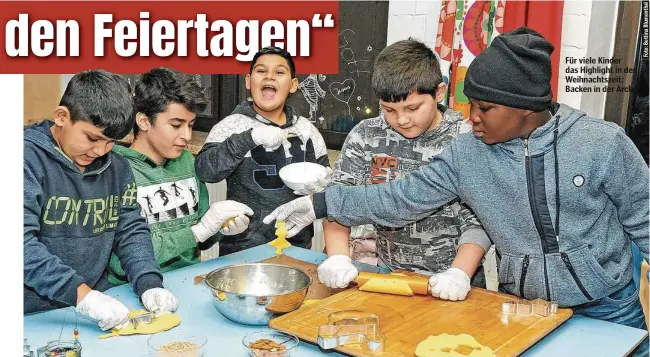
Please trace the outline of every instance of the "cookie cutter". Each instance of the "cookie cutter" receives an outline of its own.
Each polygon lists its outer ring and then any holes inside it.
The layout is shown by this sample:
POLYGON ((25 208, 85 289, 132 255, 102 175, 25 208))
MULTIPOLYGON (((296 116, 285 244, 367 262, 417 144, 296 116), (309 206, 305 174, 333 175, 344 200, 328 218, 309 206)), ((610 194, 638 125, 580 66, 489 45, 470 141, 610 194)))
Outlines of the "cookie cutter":
POLYGON ((318 333, 318 345, 324 350, 334 349, 340 346, 351 345, 356 344, 365 345, 370 352, 383 352, 385 345, 385 336, 380 332, 379 322, 379 318, 374 314, 361 311, 350 310, 332 313, 328 317, 328 324, 319 326, 318 333))
POLYGON ((129 323, 133 324, 134 328, 137 328, 139 324, 148 324, 152 322, 155 315, 151 312, 147 312, 142 314, 135 316, 129 318, 129 323))
POLYGON ((549 315, 556 314, 558 310, 558 303, 553 301, 549 302, 541 299, 536 299, 532 301, 524 300, 515 300, 503 302, 502 305, 501 311, 508 314, 527 315, 533 314, 543 316, 545 317, 549 315))

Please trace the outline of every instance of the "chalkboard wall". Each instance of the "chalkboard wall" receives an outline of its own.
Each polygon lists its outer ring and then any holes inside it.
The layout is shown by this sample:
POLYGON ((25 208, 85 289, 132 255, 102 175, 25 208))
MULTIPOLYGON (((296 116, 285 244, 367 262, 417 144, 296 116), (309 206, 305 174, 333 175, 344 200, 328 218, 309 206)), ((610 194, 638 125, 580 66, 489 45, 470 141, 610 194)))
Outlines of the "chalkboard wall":
POLYGON ((388 13, 388 2, 374 1, 340 1, 339 6, 339 73, 334 75, 311 74, 298 76, 300 83, 298 91, 289 98, 288 102, 301 115, 310 119, 319 129, 330 149, 340 149, 347 133, 361 120, 377 116, 379 103, 371 88, 371 80, 372 68, 376 57, 386 45, 388 13))
MULTIPOLYGON (((309 118, 323 135, 329 149, 340 149, 349 131, 361 120, 377 116, 379 104, 371 89, 371 74, 375 58, 386 45, 388 16, 388 1, 339 1, 339 74, 321 74, 299 75, 299 88, 287 101, 299 115, 309 118)), ((229 75, 201 74, 196 76, 198 81, 202 83, 210 100, 210 104, 203 113, 198 113, 194 130, 208 132, 219 121, 231 113, 237 105, 248 96, 244 83, 245 75, 229 75)), ((135 83, 137 75, 125 75, 131 84, 135 83)))

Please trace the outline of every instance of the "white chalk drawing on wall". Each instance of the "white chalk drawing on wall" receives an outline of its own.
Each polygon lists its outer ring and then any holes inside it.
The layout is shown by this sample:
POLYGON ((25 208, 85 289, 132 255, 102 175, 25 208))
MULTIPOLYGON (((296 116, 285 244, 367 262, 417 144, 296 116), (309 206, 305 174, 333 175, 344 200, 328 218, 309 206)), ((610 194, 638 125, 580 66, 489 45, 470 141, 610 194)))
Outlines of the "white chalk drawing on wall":
MULTIPOLYGON (((326 91, 321 88, 319 82, 325 81, 326 76, 321 74, 317 75, 315 74, 311 74, 299 83, 299 87, 304 97, 309 105, 309 120, 315 123, 319 107, 319 98, 325 99, 326 91)), ((322 116, 318 118, 321 121, 325 120, 322 116)))
POLYGON ((330 92, 334 98, 346 104, 348 108, 348 113, 352 116, 350 108, 349 101, 356 88, 356 82, 352 79, 349 78, 342 82, 334 82, 330 83, 329 88, 330 92))

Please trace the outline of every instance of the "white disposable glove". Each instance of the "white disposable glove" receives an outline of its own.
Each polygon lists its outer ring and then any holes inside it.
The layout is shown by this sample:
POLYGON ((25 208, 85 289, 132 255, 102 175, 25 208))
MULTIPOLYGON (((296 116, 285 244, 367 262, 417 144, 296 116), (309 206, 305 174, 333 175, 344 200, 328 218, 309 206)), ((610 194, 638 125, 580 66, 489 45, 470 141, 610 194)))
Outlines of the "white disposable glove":
POLYGON ((252 128, 251 134, 252 138, 256 145, 261 145, 266 148, 274 150, 278 148, 283 143, 285 143, 285 146, 290 147, 290 144, 287 139, 287 133, 282 129, 278 127, 268 125, 252 128))
MULTIPOLYGON (((235 218, 247 215, 253 215, 253 210, 245 204, 230 200, 226 200, 212 203, 209 209, 197 224, 191 227, 191 229, 198 242, 203 242, 221 230, 224 223, 230 218, 235 218)), ((248 224, 246 221, 246 228, 248 224)))
POLYGON ((445 300, 457 301, 458 300, 464 300, 471 289, 470 279, 465 272, 457 268, 450 268, 442 273, 435 274, 429 278, 429 286, 432 296, 445 300))
POLYGON ((227 225, 221 229, 222 235, 234 235, 242 233, 247 229, 250 221, 249 217, 245 215, 242 215, 231 219, 227 221, 227 225))
POLYGON ((315 221, 316 217, 312 201, 311 196, 303 196, 278 207, 263 219, 263 224, 269 224, 275 220, 284 220, 288 231, 287 238, 295 236, 298 233, 304 228, 315 221))
POLYGON ((151 288, 143 293, 141 297, 144 307, 149 311, 158 314, 177 311, 176 310, 178 306, 178 302, 176 298, 169 290, 162 288, 151 288))
POLYGON ((325 170, 318 172, 317 182, 310 184, 305 184, 303 188, 298 190, 294 190, 294 194, 299 195, 309 195, 314 193, 323 191, 327 187, 331 180, 333 171, 330 167, 325 167, 325 170))
POLYGON ((304 118, 300 118, 296 124, 287 129, 287 132, 296 135, 300 138, 302 142, 306 142, 311 136, 315 128, 313 124, 309 120, 304 118))
POLYGON ((129 310, 123 303, 112 297, 95 290, 91 290, 76 307, 76 311, 88 317, 97 322, 101 330, 105 331, 114 328, 120 329, 126 327, 129 323, 129 310))
POLYGON ((333 255, 325 260, 324 262, 319 265, 317 271, 320 282, 331 288, 344 288, 348 286, 350 282, 354 280, 358 275, 358 269, 352 265, 350 257, 343 255, 333 255))

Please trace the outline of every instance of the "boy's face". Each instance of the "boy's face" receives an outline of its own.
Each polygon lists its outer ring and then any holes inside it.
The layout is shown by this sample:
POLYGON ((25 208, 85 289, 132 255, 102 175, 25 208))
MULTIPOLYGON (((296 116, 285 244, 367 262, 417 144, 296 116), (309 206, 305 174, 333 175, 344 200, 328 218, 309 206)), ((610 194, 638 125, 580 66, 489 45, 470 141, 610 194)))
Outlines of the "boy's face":
POLYGON ((166 111, 157 114, 154 123, 150 123, 146 115, 139 113, 135 117, 140 130, 138 136, 144 135, 154 152, 159 158, 151 158, 155 160, 161 158, 170 159, 178 158, 191 139, 192 135, 192 128, 195 120, 196 114, 188 110, 184 105, 176 103, 172 103, 167 106, 166 111))
POLYGON ((254 66, 251 74, 246 75, 246 87, 251 93, 255 107, 264 113, 270 113, 283 108, 289 93, 295 93, 298 87, 298 78, 291 78, 291 72, 288 62, 282 56, 269 54, 260 56, 254 66))
POLYGON ((492 144, 510 141, 512 139, 524 136, 527 131, 525 127, 525 117, 532 112, 528 110, 519 109, 482 101, 478 101, 470 98, 471 105, 469 119, 473 129, 474 135, 480 138, 485 144, 492 144))
POLYGON ((446 86, 443 82, 437 89, 435 98, 429 94, 420 94, 414 91, 410 93, 404 101, 393 103, 380 100, 383 110, 386 122, 395 130, 406 138, 410 139, 418 137, 424 133, 436 127, 439 122, 436 119, 438 114, 437 103, 443 99, 446 86))
POLYGON ((115 140, 107 138, 102 132, 104 128, 99 128, 88 122, 80 120, 73 123, 71 119, 69 110, 66 107, 60 106, 54 110, 54 121, 57 132, 55 139, 60 148, 78 167, 83 168, 89 165, 97 158, 103 156, 111 150, 114 144, 115 140))

